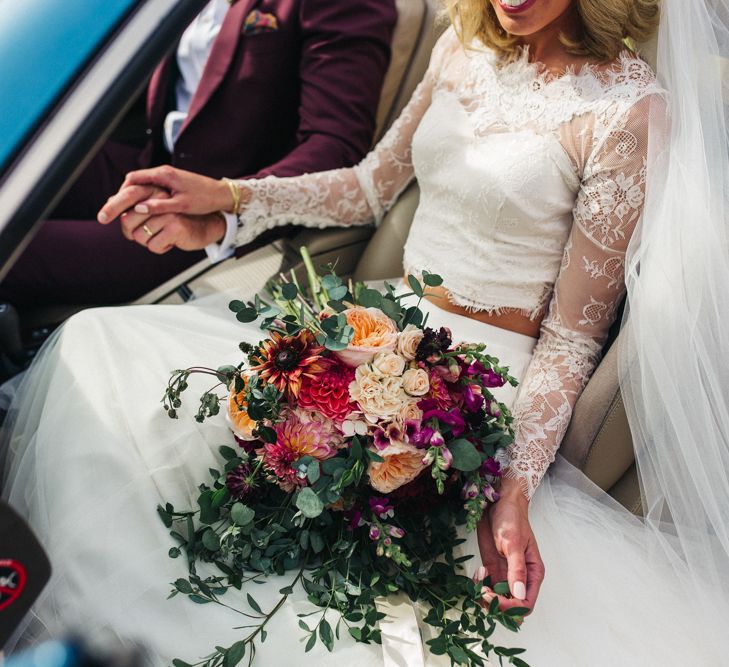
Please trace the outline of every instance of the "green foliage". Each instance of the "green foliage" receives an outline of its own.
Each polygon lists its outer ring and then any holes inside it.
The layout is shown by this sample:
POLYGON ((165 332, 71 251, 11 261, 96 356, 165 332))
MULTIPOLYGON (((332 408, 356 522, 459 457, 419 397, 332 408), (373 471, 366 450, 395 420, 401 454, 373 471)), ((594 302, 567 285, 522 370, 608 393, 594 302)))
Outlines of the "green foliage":
MULTIPOLYGON (((513 441, 512 418, 506 407, 496 401, 486 386, 481 392, 491 410, 475 420, 463 438, 453 438, 452 428, 433 417, 428 424, 444 436, 453 461, 447 462, 443 448, 432 446, 423 452, 431 462, 432 482, 440 502, 398 506, 394 517, 374 515, 367 501, 374 491, 364 484, 369 463, 383 460, 362 437, 352 436, 347 447, 323 462, 306 455, 295 462, 296 490, 285 492, 267 479, 261 458, 225 444, 218 448, 222 462, 200 486, 195 509, 179 511, 168 503, 156 510, 174 542, 168 555, 187 566, 187 575, 171 583, 170 598, 181 594, 197 605, 221 605, 234 610, 246 619, 238 641, 229 646, 216 646, 212 653, 194 664, 175 659, 173 667, 231 667, 254 660, 258 643, 266 640, 268 624, 296 589, 302 589, 313 607, 298 619, 306 652, 319 643, 332 652, 343 633, 364 644, 382 643, 377 600, 400 591, 429 610, 423 621, 435 630, 428 646, 432 654, 448 656, 453 665, 485 665, 484 656, 497 656, 500 663, 526 667, 521 650, 492 645, 490 640, 497 625, 516 632, 527 608, 498 609, 498 599, 484 608, 480 588, 491 581, 474 582, 467 575, 468 557, 456 557, 455 548, 464 541, 458 537, 457 525, 473 530, 487 505, 483 495, 490 483, 479 472, 483 461, 513 441), (255 596, 255 585, 270 576, 291 573, 272 608, 262 608, 255 596), (254 490, 236 499, 225 483, 243 465, 245 484, 254 490), (464 482, 476 490, 465 502, 458 493, 464 482), (361 517, 361 523, 354 525, 343 510, 361 517)), ((411 291, 400 295, 387 283, 383 292, 339 278, 331 265, 319 276, 306 249, 302 251, 308 281, 301 285, 294 274, 269 283, 267 301, 256 295, 252 301, 232 300, 229 307, 240 323, 260 322, 261 329, 290 337, 308 329, 328 351, 344 350, 355 336, 345 314, 350 307, 380 308, 402 330, 409 325, 423 326, 428 322, 420 302, 443 283, 440 276, 426 272, 406 280, 411 291)), ((262 443, 276 443, 276 428, 286 398, 275 386, 244 370, 243 362, 237 366, 175 370, 161 401, 168 415, 176 419, 192 375, 208 375, 218 383, 203 393, 195 418, 200 422, 219 413, 230 392, 257 424, 253 435, 262 443)), ((442 353, 445 365, 476 362, 515 386, 517 381, 488 354, 483 343, 442 353)), ((238 348, 246 355, 256 355, 257 347, 242 342, 238 348)), ((502 581, 492 586, 500 595, 508 595, 508 585, 502 581)))

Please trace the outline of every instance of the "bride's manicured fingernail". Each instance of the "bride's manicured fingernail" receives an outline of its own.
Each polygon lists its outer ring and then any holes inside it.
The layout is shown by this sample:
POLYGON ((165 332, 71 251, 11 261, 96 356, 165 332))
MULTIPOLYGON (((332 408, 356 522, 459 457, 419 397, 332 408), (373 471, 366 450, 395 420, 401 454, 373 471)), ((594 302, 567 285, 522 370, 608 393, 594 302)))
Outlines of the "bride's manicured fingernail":
POLYGON ((100 223, 104 224, 108 221, 108 217, 106 213, 102 212, 99 212, 97 219, 100 223))
POLYGON ((480 566, 477 570, 475 574, 475 580, 480 581, 486 578, 487 574, 487 570, 486 570, 485 566, 480 566))
POLYGON ((526 596, 526 590, 525 585, 522 581, 518 581, 514 583, 512 590, 512 594, 515 598, 520 600, 524 600, 526 596))
POLYGON ((145 214, 149 213, 149 209, 146 205, 142 204, 139 204, 135 206, 134 210, 138 213, 145 214))

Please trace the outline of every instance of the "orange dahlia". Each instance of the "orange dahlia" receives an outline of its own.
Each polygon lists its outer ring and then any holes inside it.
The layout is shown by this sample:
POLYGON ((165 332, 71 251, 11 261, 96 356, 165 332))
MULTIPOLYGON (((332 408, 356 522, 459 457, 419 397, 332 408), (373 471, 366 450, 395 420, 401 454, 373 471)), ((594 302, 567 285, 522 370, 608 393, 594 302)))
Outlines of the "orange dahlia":
POLYGON ((316 343, 314 335, 308 330, 304 330, 294 336, 283 335, 277 332, 272 332, 270 338, 262 342, 254 353, 250 355, 251 365, 251 371, 258 373, 263 381, 273 384, 279 391, 291 394, 294 398, 298 397, 303 377, 310 377, 323 371, 325 367, 321 354, 324 348, 316 343))
POLYGON ((228 405, 227 416, 229 424, 235 435, 239 438, 246 441, 254 440, 257 438, 252 434, 256 427, 256 422, 248 416, 247 407, 247 403, 245 399, 247 382, 244 377, 244 388, 239 392, 231 391, 228 400, 228 405))

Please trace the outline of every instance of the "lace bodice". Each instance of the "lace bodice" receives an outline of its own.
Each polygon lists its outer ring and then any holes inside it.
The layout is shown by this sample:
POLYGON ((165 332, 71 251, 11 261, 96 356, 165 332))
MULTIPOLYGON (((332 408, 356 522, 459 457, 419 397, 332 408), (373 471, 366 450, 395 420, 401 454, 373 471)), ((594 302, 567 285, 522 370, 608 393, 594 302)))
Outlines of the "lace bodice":
POLYGON ((243 181, 244 195, 237 241, 241 246, 275 225, 294 223, 318 227, 377 223, 415 176, 421 189, 421 201, 405 247, 405 268, 413 273, 425 269, 441 275, 454 303, 479 311, 519 310, 532 318, 544 317, 536 350, 515 404, 516 432, 508 475, 522 480, 525 493, 531 496, 555 454, 570 419, 572 407, 594 368, 624 292, 623 257, 643 206, 650 105, 666 110, 661 91, 649 66, 626 51, 608 69, 587 66, 555 78, 529 62, 526 50, 514 62, 500 63, 494 53, 483 48, 465 51, 451 28, 442 36, 434 50, 428 72, 398 120, 370 154, 356 167, 289 178, 270 178, 243 181))

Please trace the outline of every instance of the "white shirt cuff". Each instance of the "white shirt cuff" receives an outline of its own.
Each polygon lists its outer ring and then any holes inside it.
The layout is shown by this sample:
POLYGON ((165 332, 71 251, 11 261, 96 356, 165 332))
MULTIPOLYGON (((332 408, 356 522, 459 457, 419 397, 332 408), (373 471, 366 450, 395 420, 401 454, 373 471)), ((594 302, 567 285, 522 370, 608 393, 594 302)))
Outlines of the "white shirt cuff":
POLYGON ((238 217, 233 213, 222 212, 225 218, 226 224, 226 232, 224 237, 220 243, 215 243, 207 245, 205 250, 211 263, 217 263, 230 257, 234 254, 236 243, 235 244, 238 228, 238 217))

